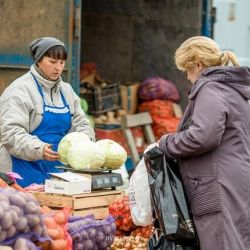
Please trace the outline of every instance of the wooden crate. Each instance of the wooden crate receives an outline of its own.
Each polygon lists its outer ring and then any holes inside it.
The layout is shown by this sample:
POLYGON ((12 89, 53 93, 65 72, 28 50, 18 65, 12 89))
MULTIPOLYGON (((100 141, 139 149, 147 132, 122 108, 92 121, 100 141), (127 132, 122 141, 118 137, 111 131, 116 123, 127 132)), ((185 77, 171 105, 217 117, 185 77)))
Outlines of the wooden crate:
POLYGON ((53 209, 59 209, 65 207, 71 207, 73 215, 80 215, 84 216, 88 214, 94 214, 96 219, 102 219, 108 216, 109 213, 108 208, 109 204, 115 200, 123 195, 123 191, 115 190, 104 190, 100 191, 94 191, 90 193, 75 195, 71 195, 53 194, 41 192, 32 192, 32 195, 39 201, 40 205, 44 205, 49 207, 53 209))

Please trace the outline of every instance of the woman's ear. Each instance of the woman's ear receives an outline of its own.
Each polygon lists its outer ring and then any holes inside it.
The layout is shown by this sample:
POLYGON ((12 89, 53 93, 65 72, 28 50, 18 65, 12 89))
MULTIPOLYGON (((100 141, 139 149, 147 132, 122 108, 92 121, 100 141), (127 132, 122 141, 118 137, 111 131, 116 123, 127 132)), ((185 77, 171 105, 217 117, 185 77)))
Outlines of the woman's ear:
POLYGON ((200 62, 198 62, 197 65, 199 71, 202 71, 204 68, 202 63, 200 62))

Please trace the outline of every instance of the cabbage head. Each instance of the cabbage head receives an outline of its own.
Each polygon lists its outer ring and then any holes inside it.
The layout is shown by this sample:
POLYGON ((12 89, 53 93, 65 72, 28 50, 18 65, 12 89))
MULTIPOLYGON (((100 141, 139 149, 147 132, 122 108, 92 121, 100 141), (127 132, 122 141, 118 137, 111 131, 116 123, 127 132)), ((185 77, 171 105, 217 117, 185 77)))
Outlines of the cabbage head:
POLYGON ((60 158, 60 162, 66 165, 68 165, 67 156, 68 152, 72 145, 73 145, 79 142, 84 141, 90 141, 90 139, 88 135, 87 135, 83 132, 73 132, 64 136, 60 142, 58 146, 58 151, 60 158))
POLYGON ((71 167, 78 170, 87 170, 85 169, 91 170, 100 169, 103 165, 105 161, 105 153, 102 148, 102 147, 97 144, 96 143, 91 141, 85 140, 72 145, 68 152, 67 156, 67 160, 70 166, 71 167))
POLYGON ((117 169, 121 167, 125 162, 127 158, 127 153, 126 151, 121 145, 114 141, 110 139, 103 139, 98 141, 97 140, 96 144, 100 145, 103 149, 105 153, 105 162, 103 166, 103 168, 110 169, 117 169))

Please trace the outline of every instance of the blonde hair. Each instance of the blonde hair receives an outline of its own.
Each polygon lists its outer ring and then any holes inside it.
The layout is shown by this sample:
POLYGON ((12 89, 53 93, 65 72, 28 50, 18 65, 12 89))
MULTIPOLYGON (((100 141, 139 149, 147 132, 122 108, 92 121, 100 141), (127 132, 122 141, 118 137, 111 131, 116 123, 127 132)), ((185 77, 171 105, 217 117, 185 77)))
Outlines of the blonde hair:
POLYGON ((203 67, 206 68, 216 66, 221 66, 228 65, 231 61, 231 64, 235 66, 239 66, 238 60, 233 52, 229 51, 221 51, 219 47, 215 42, 215 41, 207 37, 203 36, 195 36, 188 39, 182 43, 175 53, 175 63, 178 69, 184 71, 191 69, 199 62, 202 63, 203 67))

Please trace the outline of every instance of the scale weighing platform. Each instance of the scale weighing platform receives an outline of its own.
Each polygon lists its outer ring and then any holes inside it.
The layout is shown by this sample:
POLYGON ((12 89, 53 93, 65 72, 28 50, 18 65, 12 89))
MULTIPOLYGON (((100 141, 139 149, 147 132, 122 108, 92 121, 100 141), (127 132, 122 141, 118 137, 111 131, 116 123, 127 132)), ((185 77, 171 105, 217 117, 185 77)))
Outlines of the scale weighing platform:
POLYGON ((92 190, 95 190, 105 188, 111 188, 111 190, 115 190, 117 188, 116 187, 124 185, 121 174, 117 173, 113 173, 112 170, 103 169, 93 170, 77 170, 69 167, 63 166, 57 166, 56 168, 66 171, 68 171, 80 174, 87 174, 91 175, 92 179, 92 190))

